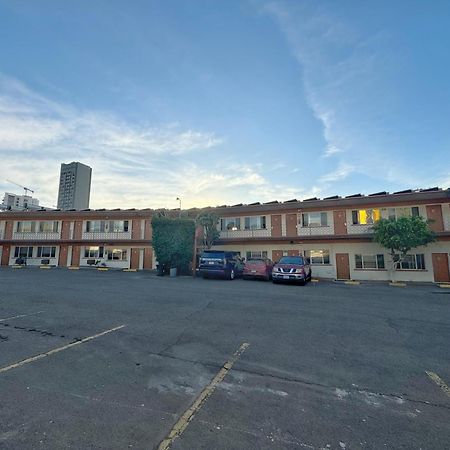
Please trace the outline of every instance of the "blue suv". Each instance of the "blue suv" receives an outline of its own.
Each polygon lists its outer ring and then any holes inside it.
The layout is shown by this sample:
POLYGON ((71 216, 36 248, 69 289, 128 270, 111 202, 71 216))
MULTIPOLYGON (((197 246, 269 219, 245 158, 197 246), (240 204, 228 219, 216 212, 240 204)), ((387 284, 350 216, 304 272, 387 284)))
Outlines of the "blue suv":
POLYGON ((210 276, 220 276, 232 280, 238 276, 242 276, 244 266, 244 262, 240 257, 238 252, 230 251, 204 250, 201 255, 199 262, 199 271, 203 278, 206 278, 210 276))

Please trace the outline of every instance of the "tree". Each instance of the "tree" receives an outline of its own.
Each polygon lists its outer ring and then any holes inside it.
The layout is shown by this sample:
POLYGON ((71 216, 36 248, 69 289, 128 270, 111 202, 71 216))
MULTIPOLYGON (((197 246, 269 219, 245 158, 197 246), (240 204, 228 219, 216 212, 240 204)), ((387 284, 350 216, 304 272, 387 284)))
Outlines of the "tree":
POLYGON ((220 233, 217 227, 219 220, 218 216, 213 213, 207 212, 202 212, 197 216, 196 221, 197 226, 201 226, 203 229, 202 248, 206 249, 210 249, 214 242, 216 240, 220 237, 220 233))
POLYGON ((170 218, 162 216, 154 216, 152 219, 152 231, 153 229, 152 244, 159 264, 172 268, 177 268, 182 272, 188 272, 190 264, 192 263, 195 231, 195 224, 193 220, 189 219, 170 218))
POLYGON ((420 216, 412 217, 401 217, 397 219, 381 219, 373 226, 374 234, 374 241, 378 243, 389 250, 392 261, 392 269, 393 273, 401 264, 405 260, 406 256, 410 250, 419 246, 424 246, 436 240, 435 234, 429 227, 429 222, 420 216))

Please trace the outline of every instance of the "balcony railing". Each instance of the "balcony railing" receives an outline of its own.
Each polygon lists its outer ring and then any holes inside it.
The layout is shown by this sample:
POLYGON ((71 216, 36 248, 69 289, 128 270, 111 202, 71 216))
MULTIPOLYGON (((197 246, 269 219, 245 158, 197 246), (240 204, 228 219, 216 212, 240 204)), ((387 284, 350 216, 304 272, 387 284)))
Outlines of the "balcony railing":
POLYGON ((131 231, 127 231, 125 232, 84 232, 82 235, 82 239, 85 240, 109 240, 111 239, 116 240, 127 239, 131 239, 131 231))
POLYGON ((271 237, 271 231, 267 229, 253 229, 249 230, 228 230, 220 232, 220 239, 238 238, 242 238, 263 237, 271 237))
POLYGON ((58 232, 14 232, 13 235, 13 239, 18 240, 55 240, 60 239, 62 233, 58 232))
POLYGON ((369 234, 373 233, 373 224, 362 225, 360 224, 348 224, 347 226, 347 230, 348 234, 369 234))
POLYGON ((318 236, 333 235, 334 233, 334 226, 318 226, 312 227, 314 226, 302 227, 298 226, 297 232, 298 231, 298 236, 318 236))

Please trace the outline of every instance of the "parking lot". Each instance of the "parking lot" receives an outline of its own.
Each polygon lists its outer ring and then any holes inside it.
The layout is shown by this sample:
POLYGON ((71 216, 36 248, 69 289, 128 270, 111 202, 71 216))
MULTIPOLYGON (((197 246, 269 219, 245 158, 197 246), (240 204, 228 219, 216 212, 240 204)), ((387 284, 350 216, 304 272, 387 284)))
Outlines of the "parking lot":
POLYGON ((0 449, 9 449, 227 449, 447 449, 450 443, 450 291, 433 286, 346 285, 329 282, 310 283, 305 287, 253 281, 157 277, 149 273, 99 272, 95 270, 38 269, 0 270, 0 449))

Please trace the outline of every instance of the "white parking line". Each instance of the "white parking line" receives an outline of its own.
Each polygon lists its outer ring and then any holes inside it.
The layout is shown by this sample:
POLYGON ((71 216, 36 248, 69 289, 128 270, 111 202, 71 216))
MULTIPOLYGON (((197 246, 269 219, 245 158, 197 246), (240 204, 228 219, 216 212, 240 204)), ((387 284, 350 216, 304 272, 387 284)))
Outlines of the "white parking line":
POLYGON ((89 341, 100 337, 104 335, 118 330, 126 326, 125 325, 121 325, 102 332, 95 335, 84 338, 80 340, 64 346, 56 348, 47 352, 42 353, 18 362, 2 368, 0 368, 0 373, 2 373, 22 366, 29 363, 39 360, 75 346, 82 344, 89 341))
POLYGON ((18 315, 5 318, 1 319, 0 318, 0 322, 2 322, 14 319, 25 317, 33 315, 35 315, 45 312, 43 311, 38 311, 38 312, 27 314, 18 315))
POLYGON ((206 401, 212 394, 218 385, 225 377, 242 354, 248 347, 249 343, 242 343, 232 356, 222 367, 217 374, 207 386, 203 390, 195 400, 193 404, 187 409, 175 424, 170 432, 164 440, 158 445, 158 450, 168 450, 172 445, 173 441, 181 435, 187 427, 193 417, 201 408, 206 401))

